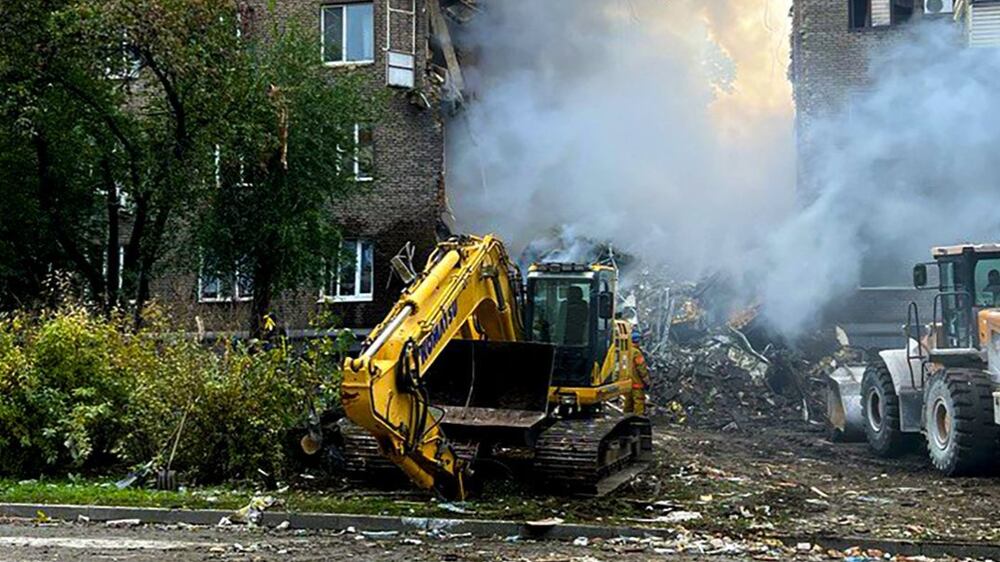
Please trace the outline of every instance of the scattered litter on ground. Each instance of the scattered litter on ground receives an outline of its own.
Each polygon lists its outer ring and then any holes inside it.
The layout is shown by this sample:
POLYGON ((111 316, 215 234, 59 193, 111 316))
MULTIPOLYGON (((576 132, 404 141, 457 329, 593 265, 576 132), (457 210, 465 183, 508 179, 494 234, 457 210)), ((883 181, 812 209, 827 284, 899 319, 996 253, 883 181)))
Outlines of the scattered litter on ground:
POLYGON ((535 520, 526 522, 526 526, 537 528, 543 528, 552 527, 563 524, 564 520, 563 519, 555 517, 556 518, 548 518, 539 520, 535 520))
POLYGON ((371 539, 380 539, 393 538, 399 535, 399 531, 361 531, 358 535, 371 539))
POLYGON ((141 520, 136 518, 130 519, 110 520, 106 522, 106 526, 110 528, 122 528, 135 527, 141 525, 141 520))
MULTIPOLYGON (((279 503, 273 496, 255 496, 247 505, 241 508, 228 517, 229 523, 240 524, 255 525, 259 524, 264 512, 279 503)), ((222 526, 221 520, 219 525, 222 526)))
POLYGON ((473 514, 476 512, 471 509, 463 502, 443 502, 438 504, 438 508, 451 512, 461 514, 473 514))

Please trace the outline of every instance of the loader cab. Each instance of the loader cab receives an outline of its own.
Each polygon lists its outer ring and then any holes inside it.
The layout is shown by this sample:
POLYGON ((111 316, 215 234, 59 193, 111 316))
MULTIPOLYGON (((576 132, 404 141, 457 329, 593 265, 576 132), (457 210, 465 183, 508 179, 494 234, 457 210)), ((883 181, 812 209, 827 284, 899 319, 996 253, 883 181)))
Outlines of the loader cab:
POLYGON ((525 330, 529 341, 553 344, 556 348, 552 381, 552 386, 588 387, 593 385, 594 367, 606 358, 614 328, 614 296, 616 277, 614 270, 606 267, 575 264, 544 263, 531 266, 527 280, 525 330))
POLYGON ((914 269, 914 285, 919 289, 936 289, 932 317, 933 324, 940 327, 935 343, 936 349, 949 350, 978 349, 980 345, 977 318, 980 311, 1000 307, 1000 244, 982 244, 939 247, 931 251, 935 261, 927 264, 918 264, 914 269), (933 286, 928 273, 928 266, 937 268, 937 287, 933 286))

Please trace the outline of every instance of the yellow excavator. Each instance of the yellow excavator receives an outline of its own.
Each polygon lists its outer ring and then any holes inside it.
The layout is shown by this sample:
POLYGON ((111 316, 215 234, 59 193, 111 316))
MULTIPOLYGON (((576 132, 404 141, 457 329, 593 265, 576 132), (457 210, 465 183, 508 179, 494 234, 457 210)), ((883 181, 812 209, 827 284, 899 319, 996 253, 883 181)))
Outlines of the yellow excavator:
POLYGON ((616 409, 615 402, 637 391, 637 349, 631 340, 632 326, 615 315, 616 268, 600 265, 548 263, 532 265, 525 281, 498 238, 461 236, 439 243, 424 269, 407 287, 384 321, 371 332, 359 356, 345 361, 341 396, 347 418, 340 423, 344 454, 349 472, 374 478, 401 470, 417 486, 454 498, 465 498, 481 480, 479 467, 504 468, 502 472, 544 486, 546 491, 576 495, 603 495, 629 480, 650 462, 652 454, 651 424, 646 417, 623 410, 640 401, 625 400, 625 408, 616 409))

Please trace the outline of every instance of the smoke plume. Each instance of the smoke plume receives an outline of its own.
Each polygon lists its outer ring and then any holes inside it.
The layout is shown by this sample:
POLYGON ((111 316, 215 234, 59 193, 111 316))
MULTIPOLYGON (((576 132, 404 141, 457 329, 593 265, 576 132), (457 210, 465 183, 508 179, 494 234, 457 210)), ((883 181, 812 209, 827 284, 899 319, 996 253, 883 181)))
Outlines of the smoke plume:
POLYGON ((824 304, 858 285, 907 285, 911 263, 929 260, 929 247, 967 242, 991 242, 997 238, 1000 216, 995 203, 1000 192, 1000 171, 994 155, 1000 145, 1000 117, 995 110, 1000 99, 1000 51, 964 48, 959 29, 951 23, 933 22, 912 27, 895 45, 870 53, 870 88, 855 91, 841 107, 807 129, 812 132, 801 141, 810 177, 801 179, 816 192, 804 194, 812 202, 784 222, 766 241, 763 278, 763 294, 768 313, 786 332, 807 326, 824 304))
POLYGON ((461 43, 476 46, 476 64, 464 67, 474 95, 449 128, 449 194, 462 231, 499 233, 516 252, 561 228, 592 240, 605 240, 653 265, 669 267, 675 277, 695 279, 709 271, 725 271, 764 301, 766 314, 777 327, 791 334, 809 326, 828 302, 869 278, 899 285, 906 277, 906 262, 924 259, 929 246, 995 235, 998 215, 988 204, 1000 170, 991 164, 993 147, 1000 147, 995 97, 1000 95, 1000 61, 994 51, 970 51, 955 47, 953 34, 940 26, 920 26, 907 40, 872 55, 872 87, 809 129, 810 184, 816 188, 807 198, 796 197, 794 118, 787 74, 788 0, 673 0, 548 0, 544 2, 508 0, 488 3, 488 9, 465 28, 461 43))

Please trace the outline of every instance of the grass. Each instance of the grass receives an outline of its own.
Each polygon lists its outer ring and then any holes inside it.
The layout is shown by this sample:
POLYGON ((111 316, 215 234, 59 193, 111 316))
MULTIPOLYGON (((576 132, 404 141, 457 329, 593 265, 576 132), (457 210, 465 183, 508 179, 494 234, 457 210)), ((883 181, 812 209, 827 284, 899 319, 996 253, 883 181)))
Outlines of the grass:
POLYGON ((118 489, 112 481, 30 480, 22 481, 0 480, 0 501, 10 503, 28 503, 86 505, 103 505, 141 507, 182 508, 202 509, 207 508, 234 509, 246 504, 249 496, 236 490, 222 489, 208 489, 193 491, 168 492, 139 488, 118 489))
MULTIPOLYGON (((486 490, 478 499, 466 502, 446 502, 432 496, 418 493, 366 491, 362 492, 293 490, 270 494, 281 501, 280 509, 286 511, 420 517, 531 520, 559 517, 568 522, 612 522, 618 519, 615 515, 635 516, 634 508, 626 502, 608 499, 576 500, 554 497, 539 497, 518 489, 486 490)), ((94 505, 188 509, 207 509, 234 510, 245 506, 256 493, 250 488, 221 487, 201 488, 170 492, 137 487, 118 489, 111 479, 51 479, 18 481, 0 479, 0 502, 78 505, 94 505)))
MULTIPOLYGON (((228 487, 217 487, 190 489, 175 492, 161 491, 138 487, 118 489, 112 480, 92 479, 12 480, 0 478, 0 502, 78 505, 94 505, 188 509, 208 509, 233 510, 243 507, 258 493, 253 490, 228 487)), ((509 501, 484 501, 478 502, 450 503, 428 496, 405 494, 401 500, 399 494, 371 492, 360 493, 301 490, 288 490, 271 494, 282 503, 280 509, 299 512, 311 512, 454 518, 489 517, 523 519, 552 516, 543 502, 513 498, 509 501)))
MULTIPOLYGON (((737 534, 745 532, 752 520, 735 515, 741 506, 753 509, 766 501, 776 512, 765 518, 779 524, 786 516, 783 504, 794 503, 795 498, 763 497, 752 483, 738 484, 721 479, 696 478, 692 481, 668 477, 662 479, 656 495, 635 491, 588 499, 570 498, 539 495, 532 488, 508 480, 488 484, 472 501, 450 504, 428 494, 407 491, 383 492, 368 490, 315 490, 293 489, 271 494, 282 503, 275 510, 393 516, 494 519, 525 521, 557 517, 571 523, 593 523, 615 525, 636 525, 635 519, 653 518, 661 512, 647 509, 648 502, 658 499, 669 499, 681 509, 701 512, 704 518, 684 524, 690 529, 737 534)), ((0 479, 0 502, 25 503, 234 510, 245 506, 257 493, 250 487, 219 486, 168 492, 136 487, 119 490, 111 479, 77 478, 18 481, 0 479)))

